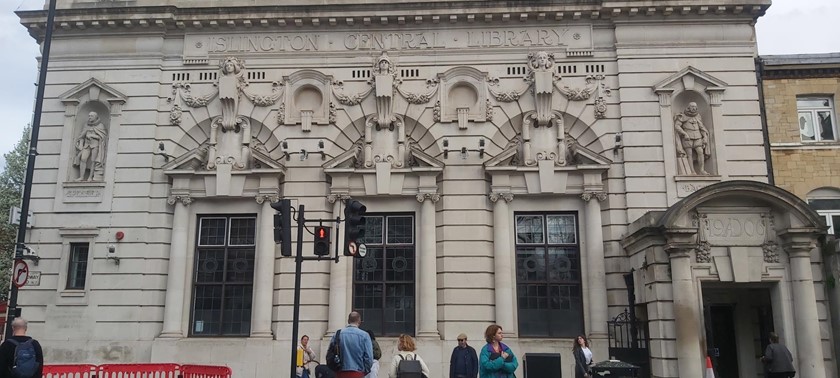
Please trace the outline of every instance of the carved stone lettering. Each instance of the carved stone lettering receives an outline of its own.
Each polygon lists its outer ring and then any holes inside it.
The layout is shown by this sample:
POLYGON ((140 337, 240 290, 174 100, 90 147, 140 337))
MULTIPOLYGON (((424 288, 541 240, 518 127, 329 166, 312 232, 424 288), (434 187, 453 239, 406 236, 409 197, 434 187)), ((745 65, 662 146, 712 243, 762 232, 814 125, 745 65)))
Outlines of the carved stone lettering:
POLYGON ((707 240, 711 245, 724 246, 760 246, 765 242, 768 230, 766 220, 759 214, 707 214, 707 219, 703 222, 704 232, 707 240))

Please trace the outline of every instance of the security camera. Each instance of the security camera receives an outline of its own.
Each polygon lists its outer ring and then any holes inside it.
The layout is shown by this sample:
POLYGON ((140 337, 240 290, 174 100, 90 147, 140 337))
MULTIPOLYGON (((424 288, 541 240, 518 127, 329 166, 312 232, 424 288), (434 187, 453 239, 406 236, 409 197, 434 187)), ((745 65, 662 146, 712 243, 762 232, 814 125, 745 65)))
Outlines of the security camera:
POLYGON ((115 264, 119 266, 120 260, 120 259, 116 254, 116 249, 115 245, 111 244, 107 246, 107 252, 106 259, 110 260, 114 260, 115 264))

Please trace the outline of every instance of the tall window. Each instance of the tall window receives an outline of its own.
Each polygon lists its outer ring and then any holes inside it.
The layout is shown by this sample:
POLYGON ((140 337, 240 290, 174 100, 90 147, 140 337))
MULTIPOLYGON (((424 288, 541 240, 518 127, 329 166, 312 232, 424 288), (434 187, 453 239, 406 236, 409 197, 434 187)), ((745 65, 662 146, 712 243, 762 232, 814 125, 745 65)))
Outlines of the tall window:
POLYGON ((365 234, 364 242, 367 247, 367 257, 354 260, 354 283, 353 308, 361 313, 365 326, 376 334, 386 336, 397 336, 402 333, 413 335, 415 330, 415 250, 414 219, 413 215, 389 215, 366 215, 365 234))
POLYGON ((583 305, 581 295, 580 255, 576 215, 565 213, 522 213, 515 215, 516 231, 516 266, 519 332, 521 336, 542 337, 573 337, 583 332, 583 305))
POLYGON ((801 137, 802 141, 834 141, 838 140, 837 133, 837 125, 833 105, 833 99, 830 97, 802 97, 797 99, 798 119, 801 137))
POLYGON ((89 250, 89 243, 85 242, 83 243, 70 243, 70 251, 66 289, 77 290, 85 289, 89 250))
POLYGON ((825 198, 827 199, 809 199, 809 205, 825 218, 826 225, 829 227, 828 233, 834 235, 840 239, 840 199, 835 198, 831 199, 825 198))
POLYGON ((250 334, 255 250, 255 229, 256 219, 252 216, 206 216, 200 218, 195 263, 191 336, 246 336, 250 334))

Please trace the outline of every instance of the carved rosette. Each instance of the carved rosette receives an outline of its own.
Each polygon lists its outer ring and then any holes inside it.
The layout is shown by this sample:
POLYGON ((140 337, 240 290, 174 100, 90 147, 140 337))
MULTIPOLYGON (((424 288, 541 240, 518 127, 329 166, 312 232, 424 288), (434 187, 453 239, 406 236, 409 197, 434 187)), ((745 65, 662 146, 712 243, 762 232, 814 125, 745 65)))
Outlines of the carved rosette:
POLYGON ((601 119, 606 118, 607 106, 606 100, 602 97, 597 97, 595 101, 594 106, 595 118, 597 119, 601 119))
POLYGON ((777 242, 773 241, 767 241, 762 245, 764 260, 767 263, 779 263, 780 261, 779 250, 779 246, 777 242))
POLYGON ((170 195, 167 200, 168 205, 174 205, 179 202, 186 206, 188 206, 192 203, 193 199, 188 195, 170 195))
POLYGON ((710 255, 711 248, 711 244, 705 241, 701 241, 695 249, 695 259, 697 263, 711 263, 711 253, 710 255))
POLYGON ((181 124, 182 118, 182 110, 179 104, 174 104, 170 112, 169 118, 170 120, 170 124, 173 125, 177 126, 181 124))
POLYGON ((441 197, 439 193, 420 193, 416 195, 416 200, 421 203, 428 199, 434 203, 437 203, 440 199, 441 197))
POLYGON ((514 194, 510 192, 491 192, 489 195, 489 199, 492 203, 496 203, 499 199, 503 199, 504 201, 508 203, 512 202, 514 198, 514 194))
POLYGON ((275 203, 279 201, 281 197, 277 194, 258 194, 255 198, 255 199, 258 204, 263 204, 266 200, 270 203, 275 203))

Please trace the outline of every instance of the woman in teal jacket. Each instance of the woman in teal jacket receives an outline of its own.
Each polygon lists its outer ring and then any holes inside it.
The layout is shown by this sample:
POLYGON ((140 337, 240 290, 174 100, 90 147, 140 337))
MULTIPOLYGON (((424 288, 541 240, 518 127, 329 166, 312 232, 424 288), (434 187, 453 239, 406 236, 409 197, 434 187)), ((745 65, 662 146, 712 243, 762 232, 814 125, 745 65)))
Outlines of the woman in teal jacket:
POLYGON ((514 372, 518 367, 518 362, 515 356, 509 347, 501 342, 503 338, 502 328, 494 324, 488 327, 485 332, 485 337, 487 344, 481 349, 479 361, 479 378, 515 378, 514 372))

